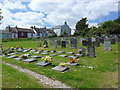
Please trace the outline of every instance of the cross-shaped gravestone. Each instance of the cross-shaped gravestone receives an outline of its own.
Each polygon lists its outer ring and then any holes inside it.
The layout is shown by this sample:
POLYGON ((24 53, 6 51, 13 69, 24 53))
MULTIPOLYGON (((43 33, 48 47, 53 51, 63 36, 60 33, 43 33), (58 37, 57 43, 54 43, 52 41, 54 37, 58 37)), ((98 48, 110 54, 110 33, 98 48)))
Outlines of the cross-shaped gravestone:
POLYGON ((93 46, 88 46, 88 54, 87 55, 91 57, 96 57, 95 54, 95 47, 93 46))

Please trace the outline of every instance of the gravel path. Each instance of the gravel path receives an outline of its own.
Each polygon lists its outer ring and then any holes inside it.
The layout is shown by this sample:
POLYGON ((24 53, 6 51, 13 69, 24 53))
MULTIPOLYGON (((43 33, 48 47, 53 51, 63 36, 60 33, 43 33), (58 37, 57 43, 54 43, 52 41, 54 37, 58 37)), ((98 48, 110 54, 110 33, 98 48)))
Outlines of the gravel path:
POLYGON ((38 74, 30 70, 21 68, 21 67, 14 65, 4 62, 2 63, 5 64, 14 68, 22 72, 26 73, 31 76, 35 78, 41 83, 44 85, 47 85, 48 87, 48 85, 53 88, 72 88, 68 86, 61 82, 57 80, 54 80, 49 78, 44 75, 38 74))

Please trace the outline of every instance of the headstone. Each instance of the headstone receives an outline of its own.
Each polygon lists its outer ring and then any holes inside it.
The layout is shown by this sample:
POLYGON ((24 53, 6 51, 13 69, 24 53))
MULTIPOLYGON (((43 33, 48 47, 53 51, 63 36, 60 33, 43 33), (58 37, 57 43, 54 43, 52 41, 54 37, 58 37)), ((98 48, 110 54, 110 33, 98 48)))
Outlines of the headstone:
POLYGON ((52 64, 53 63, 49 62, 42 61, 38 63, 37 64, 37 65, 42 66, 44 67, 52 64))
POLYGON ((68 58, 78 58, 80 56, 68 56, 68 58))
POLYGON ((13 58, 16 60, 23 60, 23 58, 13 58))
POLYGON ((66 64, 71 66, 75 66, 80 65, 76 62, 72 63, 68 62, 66 64))
POLYGON ((66 41, 62 41, 62 42, 61 46, 62 44, 62 48, 66 48, 66 41))
POLYGON ((56 54, 50 54, 50 56, 56 56, 56 54))
POLYGON ((74 52, 65 52, 68 54, 74 54, 74 52))
POLYGON ((110 39, 106 38, 104 40, 104 50, 111 50, 110 45, 111 44, 110 39))
POLYGON ((38 47, 41 47, 41 43, 39 39, 38 42, 38 47))
POLYGON ((57 45, 61 45, 60 42, 60 40, 57 40, 57 45))
POLYGON ((63 51, 57 51, 57 53, 61 54, 62 53, 66 53, 63 51))
POLYGON ((96 57, 95 54, 95 47, 93 46, 89 46, 88 49, 88 54, 87 55, 91 57, 96 57))
POLYGON ((48 43, 46 39, 44 41, 44 46, 45 44, 47 48, 48 47, 48 43))
POLYGON ((32 59, 26 59, 22 61, 26 62, 30 62, 28 63, 33 62, 38 61, 35 59, 30 58, 32 59))
POLYGON ((69 55, 58 55, 61 57, 67 57, 69 55))
POLYGON ((76 56, 80 56, 80 57, 84 55, 82 54, 75 54, 76 56))
POLYGON ((70 48, 77 48, 77 39, 75 38, 71 38, 70 41, 70 46, 71 44, 70 48))
POLYGON ((82 41, 82 46, 87 46, 88 44, 89 43, 85 40, 82 41))
POLYGON ((42 57, 37 55, 33 55, 29 57, 36 58, 40 58, 42 57))
POLYGON ((86 52, 86 48, 82 47, 78 50, 79 54, 83 54, 81 55, 84 56, 86 52))
POLYGON ((69 67, 64 66, 66 67, 61 66, 57 66, 51 69, 54 70, 62 72, 69 70, 69 67))
POLYGON ((54 41, 49 42, 51 43, 52 48, 57 48, 57 41, 56 40, 54 41))
POLYGON ((17 58, 19 56, 8 56, 10 57, 6 57, 9 58, 17 58))
POLYGON ((46 55, 49 53, 42 53, 40 54, 46 55))

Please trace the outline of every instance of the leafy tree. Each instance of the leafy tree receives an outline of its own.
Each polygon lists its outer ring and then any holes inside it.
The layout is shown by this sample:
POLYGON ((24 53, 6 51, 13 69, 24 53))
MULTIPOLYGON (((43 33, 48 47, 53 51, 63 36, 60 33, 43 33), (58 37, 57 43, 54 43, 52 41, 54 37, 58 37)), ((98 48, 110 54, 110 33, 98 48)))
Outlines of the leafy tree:
POLYGON ((88 29, 88 27, 87 20, 88 22, 87 18, 83 18, 77 22, 75 27, 76 29, 75 31, 75 35, 80 35, 80 32, 88 29))

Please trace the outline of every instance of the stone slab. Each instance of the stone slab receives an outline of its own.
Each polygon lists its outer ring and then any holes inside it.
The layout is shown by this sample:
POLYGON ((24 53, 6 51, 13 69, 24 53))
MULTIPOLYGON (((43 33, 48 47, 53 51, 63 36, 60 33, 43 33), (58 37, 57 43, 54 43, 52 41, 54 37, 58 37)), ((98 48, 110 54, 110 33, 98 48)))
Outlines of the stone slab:
POLYGON ((77 56, 83 56, 83 54, 74 54, 77 56))
POLYGON ((6 57, 9 58, 17 58, 19 56, 8 56, 10 57, 6 57))
POLYGON ((68 54, 74 54, 74 52, 65 52, 68 54))
POLYGON ((42 61, 38 63, 37 64, 37 65, 45 67, 46 66, 51 65, 51 62, 46 62, 42 61))
POLYGON ((22 54, 26 56, 31 56, 31 54, 22 54))
POLYGON ((58 54, 50 54, 50 56, 56 56, 58 54))
POLYGON ((78 58, 80 56, 68 56, 68 58, 78 58))
POLYGON ((66 67, 58 66, 57 66, 51 69, 54 70, 58 71, 63 72, 70 69, 69 68, 69 67, 64 66, 66 67))
POLYGON ((76 63, 72 63, 69 62, 65 64, 72 66, 76 66, 79 65, 79 64, 75 62, 76 63))
POLYGON ((23 60, 23 58, 13 58, 16 60, 23 60))
POLYGON ((26 62, 34 62, 38 60, 32 58, 30 59, 26 59, 22 61, 26 62))
POLYGON ((49 53, 42 53, 40 54, 46 55, 49 53))
POLYGON ((33 55, 29 57, 36 58, 40 58, 42 57, 37 55, 33 55))
POLYGON ((61 57, 67 57, 69 55, 58 55, 61 57))
POLYGON ((57 53, 66 53, 63 51, 57 51, 57 53))

